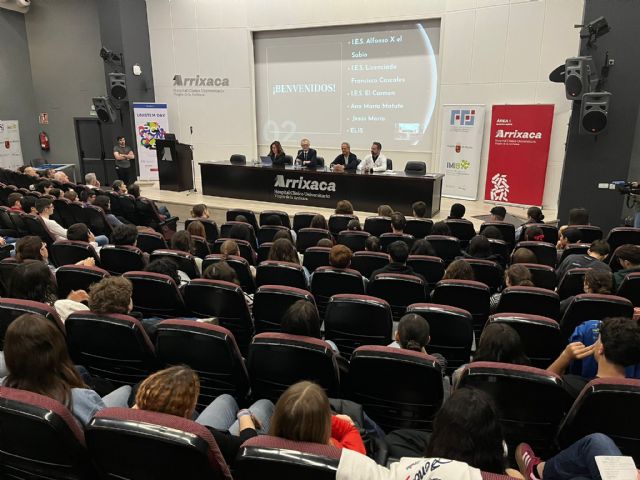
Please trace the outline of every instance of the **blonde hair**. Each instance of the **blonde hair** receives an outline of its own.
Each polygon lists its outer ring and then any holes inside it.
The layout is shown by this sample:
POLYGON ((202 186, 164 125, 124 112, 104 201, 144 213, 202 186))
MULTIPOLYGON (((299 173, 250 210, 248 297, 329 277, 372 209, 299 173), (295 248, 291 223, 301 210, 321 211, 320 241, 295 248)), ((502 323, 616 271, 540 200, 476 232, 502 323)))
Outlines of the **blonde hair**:
POLYGON ((311 442, 324 444, 328 444, 331 437, 331 412, 328 398, 324 390, 316 384, 308 381, 302 381, 291 386, 282 394, 276 404, 270 425, 269 435, 275 436, 295 441, 311 442))
POLYGON ((192 369, 186 366, 174 366, 157 372, 146 378, 140 386, 136 394, 136 405, 139 409, 174 415, 185 418, 191 418, 196 405, 200 389, 199 377, 192 369))

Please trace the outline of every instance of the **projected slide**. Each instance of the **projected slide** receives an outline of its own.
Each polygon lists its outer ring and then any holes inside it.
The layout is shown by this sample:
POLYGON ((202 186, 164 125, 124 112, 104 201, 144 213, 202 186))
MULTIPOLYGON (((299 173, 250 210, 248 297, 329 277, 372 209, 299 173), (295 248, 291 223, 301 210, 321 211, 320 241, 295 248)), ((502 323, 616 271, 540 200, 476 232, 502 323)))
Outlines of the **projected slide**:
POLYGON ((301 137, 309 137, 314 146, 338 149, 341 142, 348 141, 352 147, 368 149, 373 141, 381 141, 385 150, 416 151, 431 151, 433 137, 430 127, 436 101, 438 78, 437 71, 440 23, 436 21, 394 23, 272 32, 257 32, 254 37, 258 137, 259 145, 268 145, 274 140, 296 145, 301 137))

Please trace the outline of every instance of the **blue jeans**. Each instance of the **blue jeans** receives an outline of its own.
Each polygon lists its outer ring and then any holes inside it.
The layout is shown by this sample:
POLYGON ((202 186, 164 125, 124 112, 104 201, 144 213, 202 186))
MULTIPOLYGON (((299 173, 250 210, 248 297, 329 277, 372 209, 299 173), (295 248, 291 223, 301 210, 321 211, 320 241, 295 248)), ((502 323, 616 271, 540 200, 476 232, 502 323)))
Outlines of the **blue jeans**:
POLYGON ((101 247, 108 244, 109 242, 109 238, 104 235, 98 235, 100 236, 96 236, 95 239, 96 243, 101 247))
MULTIPOLYGON (((229 431, 232 435, 239 436, 239 423, 236 417, 239 407, 236 401, 231 395, 223 394, 216 398, 197 418, 196 422, 216 429, 222 431, 229 431)), ((273 403, 269 400, 265 399, 261 399, 252 404, 249 409, 261 424, 261 428, 256 430, 258 434, 265 434, 269 431, 270 420, 273 413, 274 407, 273 403)))
POLYGON ((594 457, 598 455, 614 456, 618 456, 622 455, 620 451, 615 444, 608 436, 599 433, 595 433, 584 437, 573 444, 550 459, 546 461, 543 474, 544 480, 602 480, 594 457))

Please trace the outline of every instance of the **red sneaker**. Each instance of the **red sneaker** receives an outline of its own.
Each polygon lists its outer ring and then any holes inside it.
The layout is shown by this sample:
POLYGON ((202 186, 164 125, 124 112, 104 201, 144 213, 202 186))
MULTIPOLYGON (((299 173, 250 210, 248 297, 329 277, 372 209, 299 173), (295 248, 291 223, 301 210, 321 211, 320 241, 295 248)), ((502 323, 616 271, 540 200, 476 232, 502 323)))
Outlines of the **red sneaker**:
POLYGON ((526 480, 541 480, 536 469, 536 466, 541 463, 541 459, 536 456, 529 444, 522 443, 517 446, 515 453, 515 457, 520 471, 526 480))

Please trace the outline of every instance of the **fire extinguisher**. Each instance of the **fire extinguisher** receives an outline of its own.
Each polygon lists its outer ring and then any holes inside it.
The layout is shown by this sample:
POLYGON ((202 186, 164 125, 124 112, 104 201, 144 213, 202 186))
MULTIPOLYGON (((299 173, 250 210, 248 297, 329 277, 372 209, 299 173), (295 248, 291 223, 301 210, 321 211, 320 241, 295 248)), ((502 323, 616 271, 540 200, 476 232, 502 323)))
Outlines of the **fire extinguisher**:
POLYGON ((39 138, 41 150, 45 151, 49 151, 50 149, 50 145, 48 135, 43 131, 39 133, 39 138))

